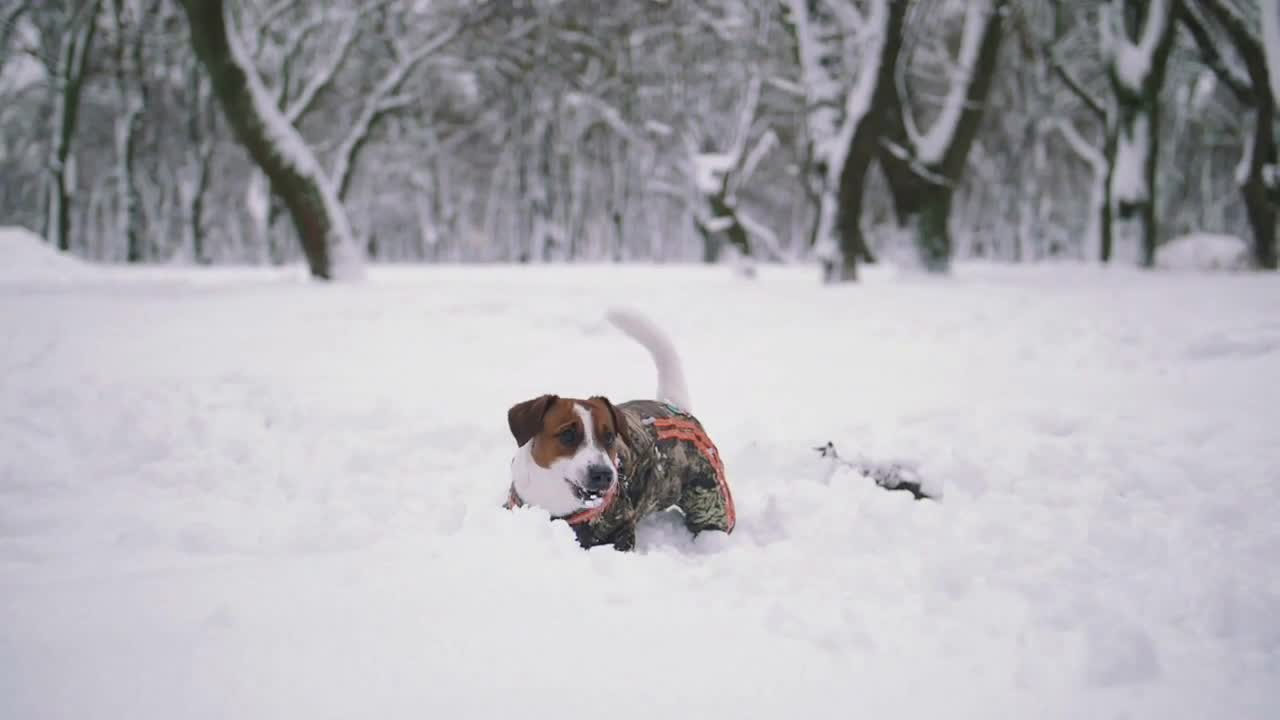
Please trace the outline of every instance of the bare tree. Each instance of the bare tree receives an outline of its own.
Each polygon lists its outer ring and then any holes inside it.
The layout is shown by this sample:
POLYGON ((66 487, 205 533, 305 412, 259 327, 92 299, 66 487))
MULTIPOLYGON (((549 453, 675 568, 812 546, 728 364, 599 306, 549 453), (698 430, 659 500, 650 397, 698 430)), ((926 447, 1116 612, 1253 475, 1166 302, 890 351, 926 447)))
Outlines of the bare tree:
POLYGON ((949 225, 953 196, 964 171, 969 151, 977 135, 991 85, 1000 46, 1007 7, 1007 0, 969 0, 966 8, 958 56, 944 102, 929 130, 920 134, 908 101, 893 84, 886 89, 887 136, 880 149, 879 157, 890 185, 900 223, 914 217, 916 246, 922 265, 931 272, 945 272, 949 269, 953 245, 949 225))
MULTIPOLYGON (((942 270, 952 257, 994 257, 1020 262, 1085 248, 1090 257, 1113 254, 1112 218, 1134 203, 1112 192, 1143 187, 1147 174, 1119 172, 1141 146, 1112 85, 1146 66, 1147 17, 1178 6, 1196 22, 1171 39, 1166 76, 1154 91, 1157 187, 1149 193, 1164 235, 1208 229, 1252 235, 1258 265, 1265 265, 1274 218, 1274 112, 1256 88, 1275 83, 1267 59, 1272 4, 1255 0, 1036 2, 1001 0, 699 0, 693 3, 603 3, 593 0, 511 3, 253 0, 211 6, 147 0, 95 0, 72 0, 9 0, 0 17, 0 176, 0 221, 50 229, 53 241, 97 260, 156 262, 180 249, 195 262, 286 262, 302 256, 317 269, 335 247, 379 261, 565 261, 583 258, 693 260, 731 254, 821 261, 825 281, 850 280, 901 234, 883 226, 894 220, 916 237, 925 265, 942 270), (223 100, 229 77, 245 79, 232 106, 223 100), (223 30, 227 41, 185 37, 194 14, 197 37, 223 30), (211 49, 214 68, 234 68, 220 79, 203 69, 211 49), (230 124, 235 102, 252 112, 230 124)), ((1126 232, 1143 225, 1137 211, 1126 232)))
MULTIPOLYGON (((1075 100, 1085 116, 1097 129, 1093 132, 1101 138, 1098 142, 1087 139, 1087 130, 1061 110, 1039 120, 1047 129, 1058 132, 1065 141, 1067 148, 1087 165, 1091 176, 1089 188, 1088 218, 1083 245, 1085 256, 1105 260, 1110 257, 1112 245, 1112 227, 1109 194, 1110 160, 1114 151, 1107 128, 1109 113, 1106 101, 1098 97, 1070 67, 1064 57, 1068 55, 1092 55, 1087 48, 1080 45, 1066 46, 1072 39, 1070 18, 1079 8, 1061 0, 1052 0, 1053 31, 1049 38, 1042 39, 1028 38, 1029 42, 1036 44, 1053 75, 1075 100)), ((1074 38, 1080 40, 1096 37, 1091 31, 1086 38, 1074 38)))
POLYGON ((314 154, 269 94, 233 26, 221 0, 182 0, 189 21, 194 49, 207 71, 228 123, 239 141, 270 180, 274 191, 278 193, 289 210, 312 276, 325 280, 353 277, 359 274, 361 263, 346 212, 314 154))
POLYGON ((71 201, 68 177, 81 102, 81 92, 84 84, 89 58, 97 29, 98 11, 102 0, 91 0, 87 2, 61 7, 65 15, 59 34, 56 58, 50 72, 53 101, 52 141, 48 161, 44 235, 47 241, 63 251, 70 250, 70 209, 71 201))
POLYGON ((873 262, 874 258, 865 239, 861 225, 866 178, 885 135, 885 109, 890 101, 902 41, 903 25, 910 0, 873 0, 864 15, 852 2, 829 2, 826 8, 836 28, 824 27, 824 14, 816 13, 808 0, 791 0, 788 7, 797 38, 802 77, 806 91, 806 117, 812 160, 811 180, 818 204, 811 241, 818 250, 825 282, 856 281, 858 261, 873 262), (827 39, 833 35, 845 39, 841 46, 850 48, 848 63, 856 77, 845 89, 829 69, 827 39))
MULTIPOLYGON (((1191 2, 1180 10, 1178 18, 1194 39, 1206 63, 1236 98, 1253 110, 1253 129, 1246 138, 1237 175, 1253 235, 1254 261, 1259 268, 1277 270, 1276 232, 1277 207, 1280 203, 1280 169, 1277 165, 1277 149, 1274 131, 1276 120, 1276 102, 1263 41, 1253 31, 1247 18, 1225 0, 1204 0, 1198 6, 1191 2), (1243 63, 1243 71, 1219 50, 1212 34, 1215 24, 1226 37, 1226 43, 1243 63)), ((1263 14, 1269 13, 1264 2, 1263 14)))
POLYGON ((0 13, 0 73, 4 70, 10 51, 10 39, 17 27, 19 19, 28 11, 31 4, 30 0, 14 1, 0 13))
POLYGON ((185 146, 180 187, 186 212, 184 245, 190 248, 192 260, 198 264, 206 264, 212 261, 207 244, 204 223, 204 213, 216 144, 216 113, 213 109, 208 78, 201 72, 197 61, 193 58, 189 64, 185 87, 187 107, 185 146))
POLYGON ((1280 98, 1280 4, 1269 2, 1261 2, 1261 23, 1265 56, 1267 63, 1269 79, 1269 85, 1273 98, 1280 98))
POLYGON ((133 263, 144 261, 146 250, 141 222, 142 210, 135 174, 136 139, 142 127, 142 116, 147 103, 147 85, 143 77, 143 45, 148 19, 157 12, 160 0, 148 0, 144 6, 142 0, 112 0, 112 13, 115 35, 115 70, 119 109, 115 124, 115 138, 117 161, 116 181, 118 198, 116 232, 127 244, 127 261, 133 263))
MULTIPOLYGON (((1160 93, 1173 38, 1173 15, 1179 4, 1178 0, 1114 0, 1105 8, 1102 24, 1102 46, 1112 91, 1112 109, 1108 114, 1108 147, 1109 152, 1108 209, 1113 241, 1125 242, 1127 251, 1144 267, 1153 267, 1158 237, 1155 207, 1156 195, 1156 166, 1159 147, 1160 93)), ((1103 262, 1110 260, 1111 248, 1103 245, 1103 262)))

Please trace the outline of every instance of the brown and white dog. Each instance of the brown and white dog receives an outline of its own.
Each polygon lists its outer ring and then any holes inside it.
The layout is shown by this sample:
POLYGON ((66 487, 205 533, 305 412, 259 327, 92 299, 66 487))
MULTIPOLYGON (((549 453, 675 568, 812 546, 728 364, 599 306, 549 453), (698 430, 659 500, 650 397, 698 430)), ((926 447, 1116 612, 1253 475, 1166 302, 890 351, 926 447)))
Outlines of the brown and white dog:
POLYGON ((649 351, 657 367, 658 383, 656 399, 615 404, 603 396, 568 398, 549 393, 514 405, 508 411, 508 425, 518 447, 512 462, 507 507, 534 506, 571 525, 584 548, 608 543, 626 551, 634 546, 636 524, 645 516, 674 506, 682 510, 687 528, 696 533, 707 531, 732 532, 736 515, 718 451, 690 410, 691 404, 680 360, 668 337, 646 318, 635 312, 614 309, 605 318, 649 351))

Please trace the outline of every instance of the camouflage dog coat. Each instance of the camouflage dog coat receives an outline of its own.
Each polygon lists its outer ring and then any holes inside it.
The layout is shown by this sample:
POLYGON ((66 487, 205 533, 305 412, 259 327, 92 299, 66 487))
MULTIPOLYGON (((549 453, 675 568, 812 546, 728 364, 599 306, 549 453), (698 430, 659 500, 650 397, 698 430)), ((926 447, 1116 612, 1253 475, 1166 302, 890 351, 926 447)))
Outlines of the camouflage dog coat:
MULTIPOLYGON (((683 513, 685 525, 693 533, 714 529, 731 534, 736 520, 733 500, 718 451, 696 419, 668 404, 649 400, 638 400, 615 405, 619 435, 624 441, 618 453, 619 479, 607 493, 598 507, 585 509, 565 518, 584 548, 607 544, 624 551, 634 548, 636 525, 644 516, 676 506, 683 513)), ((515 507, 523 504, 512 488, 506 507, 515 507)))

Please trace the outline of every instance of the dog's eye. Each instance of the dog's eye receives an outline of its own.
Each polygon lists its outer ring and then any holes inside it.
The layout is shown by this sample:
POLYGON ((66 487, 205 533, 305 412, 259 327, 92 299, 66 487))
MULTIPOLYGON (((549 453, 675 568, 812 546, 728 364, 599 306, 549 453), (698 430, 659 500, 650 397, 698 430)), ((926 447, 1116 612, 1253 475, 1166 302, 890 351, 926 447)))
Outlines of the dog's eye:
POLYGON ((567 446, 574 446, 577 442, 578 434, 576 428, 571 427, 565 429, 560 432, 558 437, 563 444, 567 446))
POLYGON ((609 448, 612 447, 615 441, 615 433, 611 431, 605 431, 602 436, 602 441, 605 448, 609 448))

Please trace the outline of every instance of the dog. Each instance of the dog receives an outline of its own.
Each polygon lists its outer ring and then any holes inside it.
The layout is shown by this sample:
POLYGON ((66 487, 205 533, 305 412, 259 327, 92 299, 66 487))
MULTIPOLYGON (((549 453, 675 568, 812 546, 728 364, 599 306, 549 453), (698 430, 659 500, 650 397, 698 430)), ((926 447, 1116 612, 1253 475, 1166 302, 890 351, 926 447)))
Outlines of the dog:
POLYGON ((518 448, 511 462, 511 482, 505 508, 538 507, 571 526, 582 548, 609 545, 622 552, 634 549, 637 523, 648 515, 677 507, 691 533, 716 532, 731 534, 736 523, 735 507, 719 452, 693 413, 681 362, 669 338, 647 318, 632 310, 610 309, 605 319, 649 351, 658 371, 655 399, 641 399, 615 404, 606 397, 568 398, 550 393, 512 405, 508 412, 508 425, 518 448))

